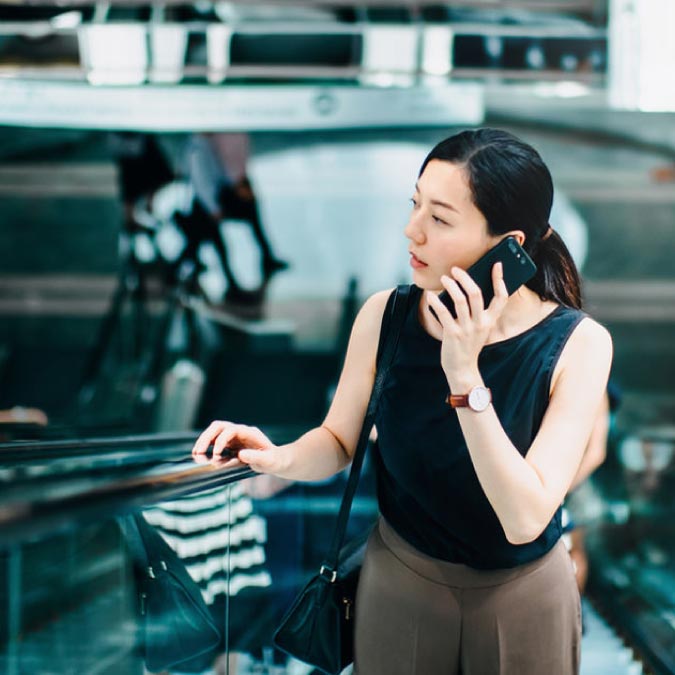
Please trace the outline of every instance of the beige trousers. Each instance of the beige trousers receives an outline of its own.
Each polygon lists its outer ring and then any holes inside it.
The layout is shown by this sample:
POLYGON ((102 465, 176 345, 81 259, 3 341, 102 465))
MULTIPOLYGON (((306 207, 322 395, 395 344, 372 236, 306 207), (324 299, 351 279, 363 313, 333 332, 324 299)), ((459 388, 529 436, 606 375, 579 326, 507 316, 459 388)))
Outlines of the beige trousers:
POLYGON ((355 675, 576 675, 579 671, 581 635, 580 599, 570 558, 562 542, 538 560, 514 568, 484 571, 436 559, 420 553, 402 538, 381 518, 369 540, 357 593, 355 635, 355 675))

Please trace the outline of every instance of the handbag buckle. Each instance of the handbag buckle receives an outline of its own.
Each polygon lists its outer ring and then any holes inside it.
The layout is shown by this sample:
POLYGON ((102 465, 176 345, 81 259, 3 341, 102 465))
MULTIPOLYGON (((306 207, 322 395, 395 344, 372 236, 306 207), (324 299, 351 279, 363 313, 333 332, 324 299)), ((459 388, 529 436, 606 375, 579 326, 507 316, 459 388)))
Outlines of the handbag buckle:
POLYGON ((319 572, 320 576, 324 577, 328 579, 330 583, 334 583, 337 578, 337 572, 324 565, 322 565, 319 572), (330 573, 330 576, 327 576, 327 573, 330 573))

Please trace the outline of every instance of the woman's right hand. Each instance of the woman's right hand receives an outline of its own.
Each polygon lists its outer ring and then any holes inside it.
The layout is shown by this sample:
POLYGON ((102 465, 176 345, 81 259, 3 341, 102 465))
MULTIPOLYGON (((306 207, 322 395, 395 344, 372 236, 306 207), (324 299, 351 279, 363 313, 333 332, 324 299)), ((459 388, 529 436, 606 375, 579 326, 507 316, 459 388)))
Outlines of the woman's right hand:
POLYGON ((277 446, 258 428, 241 424, 218 420, 211 423, 198 438, 192 450, 193 456, 197 459, 206 454, 209 447, 213 444, 213 459, 219 458, 226 451, 257 472, 262 473, 278 474, 286 468, 285 453, 277 446))

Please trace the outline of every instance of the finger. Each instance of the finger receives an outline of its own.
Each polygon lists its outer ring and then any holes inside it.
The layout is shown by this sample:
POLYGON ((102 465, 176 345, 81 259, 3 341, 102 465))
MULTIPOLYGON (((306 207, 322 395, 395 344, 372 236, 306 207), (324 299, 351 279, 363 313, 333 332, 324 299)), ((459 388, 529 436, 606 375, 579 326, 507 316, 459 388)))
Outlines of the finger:
POLYGON ((223 457, 215 456, 210 459, 206 461, 210 462, 213 465, 219 468, 228 468, 236 466, 241 466, 241 462, 235 457, 223 457))
POLYGON ((485 309, 483 294, 480 288, 466 271, 458 267, 453 267, 451 271, 455 279, 467 297, 471 315, 473 317, 478 317, 485 309))
POLYGON ((458 282, 449 277, 444 276, 441 277, 441 281, 453 300, 457 319, 460 325, 465 325, 471 321, 471 313, 466 296, 458 282))
POLYGON ((226 448, 236 450, 247 445, 246 441, 242 437, 242 430, 241 425, 232 424, 227 427, 218 435, 213 444, 213 455, 216 456, 222 455, 226 448))
POLYGON ((214 454, 222 454, 225 449, 238 450, 242 448, 249 447, 260 449, 273 446, 271 442, 258 428, 245 425, 231 425, 217 438, 214 444, 214 454))
POLYGON ((427 292, 426 295, 427 301, 429 308, 434 310, 444 331, 451 331, 455 329, 457 324, 451 313, 446 306, 438 297, 434 292, 427 292))
POLYGON ((192 455, 202 454, 206 453, 214 438, 224 429, 228 422, 218 420, 211 423, 200 435, 194 445, 192 451, 192 455))
POLYGON ((238 452, 238 457, 240 461, 246 464, 256 472, 263 473, 274 470, 274 460, 273 453, 268 450, 258 450, 247 448, 238 452))
POLYGON ((193 454, 201 454, 206 453, 214 438, 227 426, 228 422, 217 420, 211 423, 201 434, 193 447, 193 454))
POLYGON ((503 276, 503 266, 500 261, 493 266, 492 273, 492 279, 494 292, 494 296, 487 310, 494 320, 501 314, 508 300, 508 291, 505 284, 503 276))
POLYGON ((257 427, 241 425, 246 431, 247 437, 254 445, 254 446, 262 449, 267 447, 271 447, 273 444, 269 438, 257 427))

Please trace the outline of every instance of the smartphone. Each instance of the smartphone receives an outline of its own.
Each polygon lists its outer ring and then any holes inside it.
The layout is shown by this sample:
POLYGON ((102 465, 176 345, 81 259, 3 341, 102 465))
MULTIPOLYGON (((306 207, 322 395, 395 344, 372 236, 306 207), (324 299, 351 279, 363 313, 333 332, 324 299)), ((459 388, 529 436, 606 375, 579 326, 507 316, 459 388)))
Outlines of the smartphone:
MULTIPOLYGON (((533 277, 537 269, 531 258, 513 237, 507 237, 491 249, 466 271, 481 289, 486 308, 494 297, 494 292, 492 280, 492 269, 495 263, 502 262, 504 280, 509 296, 521 286, 533 277)), ((447 291, 443 291, 438 297, 448 308, 452 316, 456 318, 453 300, 447 291)), ((435 311, 430 307, 431 312, 438 321, 435 311)))

